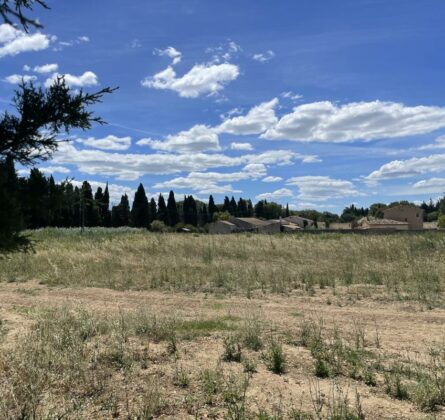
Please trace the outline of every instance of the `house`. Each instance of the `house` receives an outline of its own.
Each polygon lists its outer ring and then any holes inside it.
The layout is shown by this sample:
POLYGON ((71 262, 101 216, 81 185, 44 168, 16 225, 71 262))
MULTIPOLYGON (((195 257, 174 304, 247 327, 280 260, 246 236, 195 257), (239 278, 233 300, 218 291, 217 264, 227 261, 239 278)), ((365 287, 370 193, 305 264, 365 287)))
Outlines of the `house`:
POLYGON ((332 222, 331 224, 330 222, 329 229, 332 230, 352 230, 354 226, 355 227, 353 223, 348 223, 332 222))
POLYGON ((438 229, 438 225, 437 221, 433 221, 435 222, 424 222, 423 225, 423 229, 428 230, 436 230, 438 229))
POLYGON ((261 220, 253 217, 243 218, 231 217, 228 221, 224 220, 217 221, 209 224, 209 233, 214 234, 226 234, 240 232, 274 233, 280 233, 281 229, 280 221, 272 220, 261 220))
POLYGON ((384 212, 384 218, 396 221, 407 222, 410 230, 423 230, 424 210, 416 206, 410 205, 398 205, 393 207, 385 209, 384 212))
POLYGON ((235 224, 240 231, 249 231, 261 233, 279 233, 281 230, 281 225, 280 221, 274 220, 263 220, 252 217, 240 218, 233 217, 229 219, 231 223, 235 224))
POLYGON ((227 234, 236 232, 238 230, 236 225, 228 221, 224 220, 220 220, 209 224, 209 233, 212 234, 227 234))
POLYGON ((313 226, 314 225, 314 221, 310 219, 305 218, 298 216, 289 216, 283 219, 284 220, 299 226, 301 228, 309 228, 313 226))
POLYGON ((397 230, 408 230, 409 226, 408 222, 396 221, 397 220, 386 219, 366 218, 366 217, 359 220, 358 223, 359 229, 364 229, 369 230, 374 229, 397 230))

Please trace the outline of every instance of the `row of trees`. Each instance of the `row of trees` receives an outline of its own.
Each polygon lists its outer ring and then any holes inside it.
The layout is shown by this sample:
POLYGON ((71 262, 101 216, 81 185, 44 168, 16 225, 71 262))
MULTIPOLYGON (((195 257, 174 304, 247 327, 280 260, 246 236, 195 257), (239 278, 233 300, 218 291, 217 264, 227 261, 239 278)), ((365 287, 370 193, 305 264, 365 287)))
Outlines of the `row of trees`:
POLYGON ((223 204, 216 205, 212 195, 207 203, 199 202, 191 195, 187 196, 181 201, 177 202, 174 192, 171 190, 166 200, 162 194, 155 198, 148 199, 143 185, 140 184, 132 200, 125 193, 118 204, 112 205, 108 185, 103 188, 99 186, 95 192, 86 180, 80 185, 75 185, 68 180, 57 184, 52 176, 47 177, 37 168, 31 169, 29 177, 18 177, 15 170, 13 160, 9 158, 0 163, 0 198, 10 203, 4 214, 0 215, 1 230, 18 224, 23 228, 61 227, 100 226, 108 227, 131 226, 148 228, 156 220, 170 227, 180 225, 203 226, 216 218, 228 216, 246 217, 277 218, 290 214, 288 207, 284 209, 281 205, 261 200, 254 206, 251 200, 240 199, 225 197, 223 204))

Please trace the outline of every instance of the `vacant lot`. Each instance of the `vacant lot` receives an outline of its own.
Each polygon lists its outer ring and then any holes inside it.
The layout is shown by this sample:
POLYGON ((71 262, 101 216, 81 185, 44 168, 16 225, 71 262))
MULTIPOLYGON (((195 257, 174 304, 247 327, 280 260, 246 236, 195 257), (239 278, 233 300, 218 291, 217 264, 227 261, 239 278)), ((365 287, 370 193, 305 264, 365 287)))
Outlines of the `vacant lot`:
POLYGON ((81 235, 76 231, 46 230, 33 233, 34 253, 9 255, 0 258, 0 418, 181 418, 278 419, 445 418, 445 236, 441 233, 383 236, 327 235, 294 235, 272 236, 252 235, 224 236, 161 234, 124 230, 93 230, 81 235))

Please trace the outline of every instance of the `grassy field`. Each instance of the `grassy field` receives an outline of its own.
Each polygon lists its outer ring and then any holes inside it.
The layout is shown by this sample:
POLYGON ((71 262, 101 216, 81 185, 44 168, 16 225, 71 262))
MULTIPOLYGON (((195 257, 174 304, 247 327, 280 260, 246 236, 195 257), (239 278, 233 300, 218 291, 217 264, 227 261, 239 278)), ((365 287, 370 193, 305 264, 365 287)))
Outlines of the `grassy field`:
POLYGON ((246 235, 213 236, 209 235, 156 234, 135 230, 92 230, 80 235, 78 231, 53 229, 30 233, 35 252, 0 256, 0 418, 182 418, 281 419, 445 418, 445 236, 442 232, 408 235, 363 236, 346 234, 246 235))

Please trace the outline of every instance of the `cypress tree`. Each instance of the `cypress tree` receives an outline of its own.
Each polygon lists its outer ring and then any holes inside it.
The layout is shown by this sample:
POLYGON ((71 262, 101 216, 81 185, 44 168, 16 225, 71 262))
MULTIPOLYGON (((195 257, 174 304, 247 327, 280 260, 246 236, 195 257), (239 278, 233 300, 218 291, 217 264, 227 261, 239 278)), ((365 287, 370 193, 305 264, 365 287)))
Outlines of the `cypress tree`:
POLYGON ((285 217, 289 217, 290 215, 289 206, 290 205, 286 204, 285 217))
POLYGON ((223 204, 223 209, 222 207, 223 212, 227 212, 230 213, 230 199, 226 196, 225 196, 223 204))
POLYGON ((104 224, 104 215, 103 200, 104 194, 102 188, 99 186, 96 191, 94 198, 95 206, 97 207, 98 219, 98 226, 103 226, 104 224))
POLYGON ((132 222, 133 226, 138 227, 143 227, 148 228, 149 222, 149 207, 148 200, 146 196, 145 190, 142 184, 140 184, 135 194, 134 198, 131 212, 132 222))
POLYGON ((207 206, 205 204, 201 204, 203 205, 199 207, 198 218, 198 224, 201 226, 203 226, 209 223, 209 215, 207 210, 207 206))
POLYGON ((237 205, 237 213, 238 217, 248 217, 248 212, 247 201, 241 198, 240 198, 237 205))
POLYGON ((18 195, 17 195, 19 182, 15 171, 13 159, 8 157, 2 161, 0 158, 0 246, 7 246, 9 243, 17 238, 19 233, 23 226, 23 222, 19 199, 18 195))
POLYGON ((158 204, 157 213, 156 219, 161 221, 165 223, 167 226, 168 221, 167 219, 168 215, 165 200, 162 194, 159 194, 158 200, 158 204))
POLYGON ((170 191, 167 204, 167 224, 170 226, 174 226, 179 223, 179 215, 175 199, 174 192, 170 191))
POLYGON ((111 226, 111 221, 110 202, 110 198, 109 193, 108 182, 107 182, 103 195, 103 197, 101 202, 102 216, 103 224, 106 228, 111 226))
POLYGON ((33 229, 48 226, 48 181, 44 175, 36 168, 32 168, 26 184, 26 200, 24 203, 25 218, 27 226, 33 229))
POLYGON ((150 225, 156 218, 157 210, 157 208, 156 203, 154 199, 155 198, 151 198, 149 206, 149 212, 148 219, 150 225))
POLYGON ((233 216, 238 216, 238 209, 237 204, 233 196, 232 197, 230 201, 229 208, 229 213, 233 216))
POLYGON ((218 209, 216 205, 215 204, 214 199, 212 195, 210 195, 209 199, 208 208, 208 212, 210 221, 213 221, 214 215, 214 214, 218 212, 218 209))
POLYGON ((254 215, 254 211, 252 201, 249 199, 247 202, 247 217, 253 217, 254 215))

